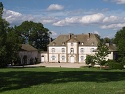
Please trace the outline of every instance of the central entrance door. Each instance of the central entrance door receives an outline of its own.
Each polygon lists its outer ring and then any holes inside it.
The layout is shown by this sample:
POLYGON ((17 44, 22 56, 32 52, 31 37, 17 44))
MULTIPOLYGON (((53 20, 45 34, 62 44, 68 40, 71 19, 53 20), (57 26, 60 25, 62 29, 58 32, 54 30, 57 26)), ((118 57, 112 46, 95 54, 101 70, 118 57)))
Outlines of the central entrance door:
POLYGON ((70 58, 70 62, 73 63, 74 63, 74 56, 71 56, 70 58))
POLYGON ((46 61, 44 60, 44 56, 41 57, 41 62, 42 62, 46 61))

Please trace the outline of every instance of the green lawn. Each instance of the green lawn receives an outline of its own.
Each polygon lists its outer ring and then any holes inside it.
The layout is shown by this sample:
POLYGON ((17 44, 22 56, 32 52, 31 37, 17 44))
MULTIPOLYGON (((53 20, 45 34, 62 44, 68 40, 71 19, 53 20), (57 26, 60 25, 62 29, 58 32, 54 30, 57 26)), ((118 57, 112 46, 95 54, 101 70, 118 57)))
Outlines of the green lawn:
POLYGON ((88 68, 77 68, 79 69, 73 68, 44 68, 41 67, 37 68, 10 68, 0 69, 0 94, 125 94, 125 70, 103 70, 88 68))

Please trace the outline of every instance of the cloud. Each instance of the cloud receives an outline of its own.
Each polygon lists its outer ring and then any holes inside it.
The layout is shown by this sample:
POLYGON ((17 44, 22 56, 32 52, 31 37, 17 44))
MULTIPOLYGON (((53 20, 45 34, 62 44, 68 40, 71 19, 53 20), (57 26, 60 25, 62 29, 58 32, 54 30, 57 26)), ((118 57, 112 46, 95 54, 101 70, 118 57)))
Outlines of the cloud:
POLYGON ((25 14, 21 14, 21 13, 10 10, 8 10, 4 9, 3 18, 7 20, 5 21, 8 21, 11 25, 11 26, 15 25, 19 25, 23 22, 25 21, 29 21, 40 22, 44 24, 53 23, 57 21, 59 19, 57 17, 53 17, 51 16, 52 17, 48 16, 43 17, 45 16, 41 17, 40 15, 34 15, 28 14, 30 15, 25 14))
POLYGON ((86 24, 84 25, 88 24, 92 24, 99 23, 101 20, 102 22, 102 20, 104 17, 104 15, 100 13, 96 13, 98 14, 86 15, 82 17, 74 17, 66 18, 55 23, 52 24, 55 26, 65 26, 75 24, 86 24))
POLYGON ((57 21, 59 19, 56 17, 51 17, 47 16, 49 17, 42 17, 40 22, 44 24, 53 23, 57 21))
POLYGON ((32 15, 24 15, 18 12, 12 11, 13 10, 8 10, 4 9, 3 18, 7 21, 12 25, 18 25, 24 21, 28 21, 26 20, 30 21, 35 19, 34 18, 32 15))
POLYGON ((18 12, 16 12, 9 10, 4 10, 3 16, 9 23, 13 23, 13 21, 17 21, 16 20, 21 18, 22 16, 22 14, 18 12))
POLYGON ((94 34, 100 35, 98 31, 93 31, 94 34))
POLYGON ((112 23, 121 21, 122 19, 119 17, 111 15, 112 16, 106 17, 104 18, 103 22, 106 23, 112 23))
POLYGON ((118 4, 125 4, 125 0, 112 0, 118 4))
POLYGON ((52 33, 51 36, 52 37, 54 38, 58 36, 58 34, 54 31, 49 31, 52 33))
POLYGON ((46 9, 49 11, 54 11, 63 10, 64 8, 64 6, 57 4, 52 4, 46 9))
POLYGON ((80 18, 78 17, 73 17, 69 18, 65 18, 64 20, 61 20, 52 24, 55 26, 67 26, 73 24, 78 23, 80 18))
POLYGON ((114 24, 104 25, 100 27, 103 29, 108 29, 119 30, 117 29, 121 28, 125 26, 125 23, 117 23, 119 24, 114 24))
POLYGON ((125 0, 105 0, 103 1, 108 1, 115 2, 117 4, 125 4, 125 0))
POLYGON ((82 19, 80 19, 80 22, 84 24, 88 24, 99 23, 101 20, 102 22, 103 17, 104 19, 104 15, 105 14, 100 13, 89 15, 82 17, 82 19))

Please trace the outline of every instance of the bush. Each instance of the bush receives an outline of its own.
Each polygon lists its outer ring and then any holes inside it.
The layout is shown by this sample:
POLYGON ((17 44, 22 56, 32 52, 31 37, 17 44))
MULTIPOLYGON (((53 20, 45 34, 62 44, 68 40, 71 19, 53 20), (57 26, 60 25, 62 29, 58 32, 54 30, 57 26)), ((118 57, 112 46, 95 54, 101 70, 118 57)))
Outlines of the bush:
POLYGON ((111 61, 108 61, 108 65, 110 69, 123 69, 124 67, 122 63, 118 63, 118 62, 111 60, 113 61, 109 60, 111 61))

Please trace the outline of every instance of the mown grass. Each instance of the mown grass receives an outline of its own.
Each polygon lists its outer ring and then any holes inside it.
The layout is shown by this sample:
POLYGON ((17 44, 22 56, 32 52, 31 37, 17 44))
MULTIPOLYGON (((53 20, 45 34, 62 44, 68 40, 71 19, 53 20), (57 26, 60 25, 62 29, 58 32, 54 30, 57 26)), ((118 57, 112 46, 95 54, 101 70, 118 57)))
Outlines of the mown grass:
POLYGON ((123 70, 103 70, 88 68, 77 68, 79 69, 73 68, 42 68, 38 67, 40 68, 10 68, 0 69, 0 94, 125 94, 125 71, 123 70))

